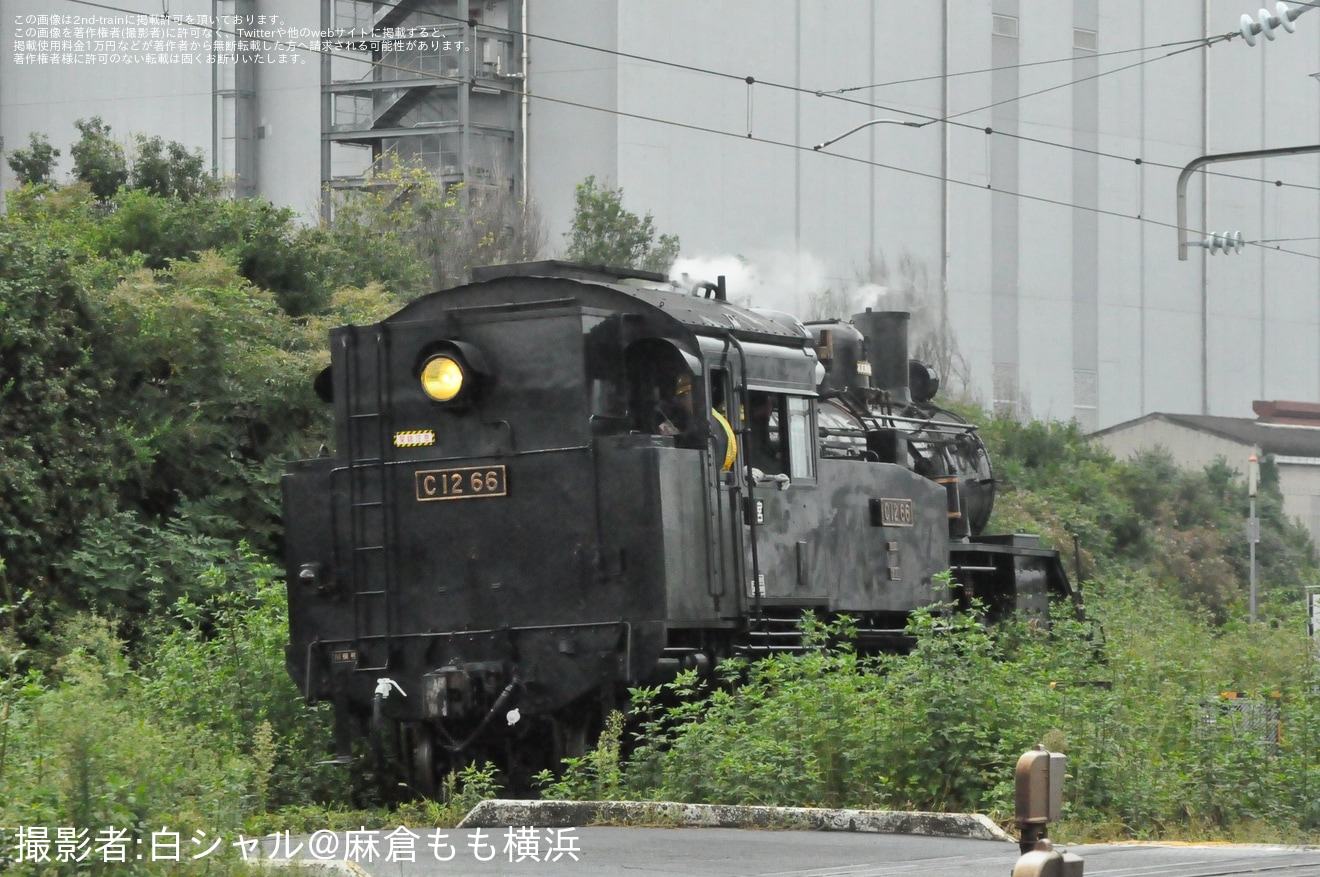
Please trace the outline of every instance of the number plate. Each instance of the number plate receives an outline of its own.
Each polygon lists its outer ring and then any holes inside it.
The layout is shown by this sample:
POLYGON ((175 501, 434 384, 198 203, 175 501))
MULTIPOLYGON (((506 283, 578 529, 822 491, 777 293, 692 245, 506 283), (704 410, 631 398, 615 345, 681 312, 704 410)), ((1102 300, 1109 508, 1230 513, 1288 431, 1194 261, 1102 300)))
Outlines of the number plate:
POLYGON ((911 499, 899 498, 882 498, 880 502, 881 518, 881 526, 908 527, 913 527, 913 507, 911 499))
POLYGON ((416 471, 415 476, 417 501, 435 501, 474 498, 502 497, 507 495, 506 469, 504 465, 416 471))

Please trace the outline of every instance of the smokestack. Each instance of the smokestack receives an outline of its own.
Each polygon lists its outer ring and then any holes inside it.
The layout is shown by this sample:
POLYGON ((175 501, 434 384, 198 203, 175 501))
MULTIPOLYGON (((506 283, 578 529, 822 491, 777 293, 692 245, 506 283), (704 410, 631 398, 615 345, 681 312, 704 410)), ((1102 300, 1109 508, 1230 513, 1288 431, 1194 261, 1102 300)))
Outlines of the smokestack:
POLYGON ((877 311, 867 308, 866 312, 853 315, 852 322, 865 338, 868 357, 872 367, 871 384, 873 388, 887 392, 889 399, 896 403, 906 406, 912 402, 909 386, 909 371, 908 332, 910 313, 902 311, 877 311))

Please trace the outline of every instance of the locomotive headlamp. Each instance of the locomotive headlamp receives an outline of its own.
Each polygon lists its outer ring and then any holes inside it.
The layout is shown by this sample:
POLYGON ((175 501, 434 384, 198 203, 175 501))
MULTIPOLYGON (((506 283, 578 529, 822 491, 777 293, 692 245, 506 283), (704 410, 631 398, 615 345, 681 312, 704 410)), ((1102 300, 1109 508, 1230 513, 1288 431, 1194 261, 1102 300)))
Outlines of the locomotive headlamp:
POLYGON ((479 348, 465 341, 446 339, 433 342, 420 348, 414 361, 413 371, 425 396, 440 407, 456 410, 468 410, 491 384, 493 376, 479 348))
POLYGON ((463 388, 465 377, 464 369, 452 356, 442 354, 434 356, 427 360, 422 369, 420 377, 423 390, 431 399, 441 402, 449 402, 456 398, 463 388))

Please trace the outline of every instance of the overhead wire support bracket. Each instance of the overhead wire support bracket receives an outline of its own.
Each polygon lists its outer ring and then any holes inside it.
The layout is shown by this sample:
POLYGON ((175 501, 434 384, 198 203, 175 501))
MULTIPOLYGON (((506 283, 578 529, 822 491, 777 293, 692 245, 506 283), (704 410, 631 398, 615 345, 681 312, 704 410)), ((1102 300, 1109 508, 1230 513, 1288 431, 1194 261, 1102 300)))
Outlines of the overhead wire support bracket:
POLYGON ((915 128, 919 128, 932 124, 936 119, 919 122, 907 120, 891 119, 886 118, 871 120, 855 127, 831 139, 814 146, 813 150, 818 151, 858 131, 871 126, 883 124, 892 124, 915 128))
POLYGON ((1201 168, 1212 163, 1270 157, 1286 156, 1320 152, 1320 144, 1308 145, 1216 154, 1200 156, 1186 165, 1180 173, 1177 183, 1178 259, 1186 262, 1188 245, 1187 236, 1187 225, 1186 188, 1191 175, 1201 168))

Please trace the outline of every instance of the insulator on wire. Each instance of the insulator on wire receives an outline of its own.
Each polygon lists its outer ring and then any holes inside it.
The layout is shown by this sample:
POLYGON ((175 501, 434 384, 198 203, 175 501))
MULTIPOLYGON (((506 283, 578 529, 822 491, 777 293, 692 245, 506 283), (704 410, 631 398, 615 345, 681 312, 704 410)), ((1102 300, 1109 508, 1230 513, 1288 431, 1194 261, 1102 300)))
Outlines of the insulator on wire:
POLYGON ((1227 253, 1231 250, 1235 253, 1240 253, 1245 243, 1241 231, 1219 233, 1213 232, 1206 236, 1199 244, 1209 250, 1211 256, 1221 252, 1227 253))
POLYGON ((1290 7, 1281 0, 1276 5, 1273 13, 1261 7, 1255 19, 1248 12, 1241 15, 1239 31, 1249 46, 1256 46, 1258 36, 1263 35, 1271 41, 1276 39, 1276 29, 1281 27, 1289 33, 1295 32, 1295 21, 1308 7, 1290 7))

